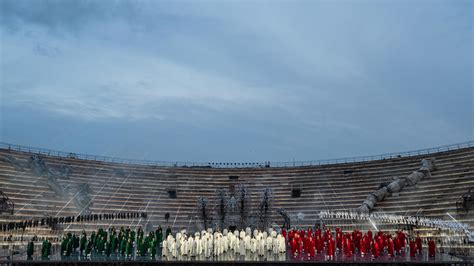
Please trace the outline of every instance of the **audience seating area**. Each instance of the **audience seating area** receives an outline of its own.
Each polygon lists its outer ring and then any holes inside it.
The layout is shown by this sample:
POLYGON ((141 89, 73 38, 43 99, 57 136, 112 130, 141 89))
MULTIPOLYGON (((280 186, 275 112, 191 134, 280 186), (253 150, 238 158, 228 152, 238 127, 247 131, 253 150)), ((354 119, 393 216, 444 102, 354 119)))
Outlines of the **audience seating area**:
MULTIPOLYGON (((437 171, 432 172, 431 177, 421 181, 415 186, 406 188, 397 195, 393 195, 375 206, 374 212, 407 215, 419 215, 449 219, 448 212, 460 222, 469 223, 471 231, 474 226, 474 214, 456 212, 456 200, 474 184, 474 148, 470 147, 426 155, 377 160, 367 162, 298 167, 272 168, 224 168, 163 167, 110 163, 40 155, 48 167, 68 166, 73 170, 68 178, 59 178, 57 182, 73 189, 86 182, 93 191, 90 195, 93 204, 90 209, 93 213, 132 212, 147 212, 147 218, 91 221, 63 225, 55 231, 45 226, 24 232, 25 240, 35 234, 40 237, 55 234, 64 230, 76 232, 94 230, 98 227, 107 227, 112 224, 118 227, 122 226, 154 228, 159 225, 165 228, 170 225, 174 230, 185 228, 193 230, 195 225, 197 198, 205 195, 212 202, 217 188, 226 188, 231 195, 240 183, 248 185, 252 194, 252 205, 255 209, 259 200, 261 190, 265 187, 272 187, 274 195, 274 209, 284 208, 291 214, 292 225, 308 226, 320 223, 317 213, 321 210, 348 210, 358 207, 369 193, 373 192, 381 183, 395 177, 405 177, 420 168, 422 158, 436 158, 437 171), (292 189, 301 189, 301 197, 292 197, 292 189), (168 190, 176 190, 176 198, 169 198, 168 190), (303 213, 305 217, 301 220, 296 219, 297 213, 303 213), (165 220, 166 212, 170 214, 168 224, 165 220), (229 176, 239 176, 232 180, 229 176)), ((70 196, 62 198, 49 188, 46 176, 37 176, 30 171, 21 171, 6 161, 0 159, 0 188, 15 204, 14 214, 0 214, 0 223, 52 216, 75 216, 80 213, 70 196)), ((339 226, 346 230, 357 228, 368 229, 371 225, 361 224, 356 221, 322 221, 332 227, 339 226)), ((0 157, 9 156, 26 162, 32 154, 5 149, 0 149, 0 157)), ((282 225, 283 221, 282 217, 274 211, 273 218, 276 224, 282 225)), ((0 233, 0 242, 9 234, 0 233)), ((387 227, 388 231, 396 228, 387 227)))

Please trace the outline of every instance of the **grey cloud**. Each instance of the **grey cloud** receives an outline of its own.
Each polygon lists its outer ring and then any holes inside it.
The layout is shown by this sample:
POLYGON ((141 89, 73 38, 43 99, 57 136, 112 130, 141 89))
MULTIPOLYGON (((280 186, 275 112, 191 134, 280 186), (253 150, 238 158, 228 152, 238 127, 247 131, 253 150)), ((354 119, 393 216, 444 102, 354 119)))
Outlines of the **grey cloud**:
MULTIPOLYGON (((288 2, 167 2, 145 1, 2 1, 1 31, 2 35, 2 107, 30 109, 68 118, 78 123, 102 123, 112 120, 123 126, 132 124, 147 128, 143 123, 165 124, 185 131, 186 138, 192 138, 193 132, 201 140, 217 139, 216 144, 203 152, 209 156, 222 155, 221 146, 238 150, 236 157, 248 156, 250 149, 261 155, 276 153, 275 159, 287 156, 307 159, 366 154, 442 144, 464 140, 473 135, 472 52, 472 2, 435 1, 428 5, 417 2, 316 2, 312 1, 288 2), (240 136, 251 141, 247 144, 240 141, 233 145, 226 143, 240 136), (234 132, 227 137, 220 134, 234 132)), ((205 150, 205 146, 182 140, 182 153, 194 152, 186 149, 185 144, 205 150)), ((15 140, 15 132, 9 130, 4 137, 15 140)), ((139 139, 141 134, 138 130, 129 137, 139 139)), ((164 132, 150 126, 150 130, 168 136, 164 132)))

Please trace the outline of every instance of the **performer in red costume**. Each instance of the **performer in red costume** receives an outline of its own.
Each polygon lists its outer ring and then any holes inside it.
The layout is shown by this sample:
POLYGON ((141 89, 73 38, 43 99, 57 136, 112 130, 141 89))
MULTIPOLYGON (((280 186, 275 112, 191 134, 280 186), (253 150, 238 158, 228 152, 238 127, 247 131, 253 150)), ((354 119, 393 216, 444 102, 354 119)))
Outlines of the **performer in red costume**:
POLYGON ((311 244, 310 243, 311 240, 309 240, 313 237, 309 236, 306 236, 308 237, 303 238, 303 252, 309 255, 310 249, 311 244))
POLYGON ((416 238, 416 247, 418 251, 418 253, 420 253, 421 255, 422 251, 422 240, 420 236, 419 237, 419 233, 416 238))
POLYGON ((364 242, 363 238, 359 240, 360 242, 360 250, 359 248, 361 256, 364 257, 367 252, 365 243, 364 242))
POLYGON ((348 234, 345 239, 345 240, 344 246, 345 254, 347 257, 351 257, 352 255, 351 246, 351 242, 350 237, 348 234))
POLYGON ((402 249, 405 249, 407 243, 406 241, 406 237, 405 232, 404 234, 401 230, 400 233, 400 237, 401 245, 402 249))
POLYGON ((297 244, 298 254, 302 254, 303 243, 301 238, 297 233, 296 238, 297 244))
POLYGON ((308 240, 308 246, 309 244, 308 250, 309 248, 308 256, 310 257, 314 257, 315 255, 315 241, 311 235, 308 240))
POLYGON ((389 237, 388 239, 387 250, 390 257, 393 257, 394 255, 394 244, 392 238, 389 237))
POLYGON ((372 254, 373 258, 378 258, 379 256, 379 247, 377 241, 373 241, 372 250, 372 254))
POLYGON ((415 241, 411 240, 409 242, 410 253, 410 257, 416 257, 416 245, 415 241))
POLYGON ((332 235, 329 241, 328 240, 328 245, 330 244, 332 248, 331 253, 331 258, 333 259, 335 257, 336 245, 335 241, 332 237, 332 235))
POLYGON ((297 243, 295 238, 294 238, 290 241, 291 253, 294 256, 296 256, 297 250, 297 243))
POLYGON ((336 241, 337 249, 340 251, 338 252, 342 252, 342 233, 340 232, 336 232, 336 241))
POLYGON ((326 254, 328 259, 332 260, 334 257, 334 251, 336 247, 335 246, 335 242, 333 239, 332 241, 328 241, 327 249, 327 253, 326 254))
POLYGON ((323 253, 323 249, 324 245, 323 241, 320 235, 317 235, 316 238, 316 245, 318 253, 323 253))
POLYGON ((401 243, 400 238, 398 235, 396 236, 394 241, 396 254, 400 254, 401 252, 401 243))
POLYGON ((432 239, 431 239, 428 241, 428 245, 429 257, 435 257, 436 250, 435 241, 432 239))

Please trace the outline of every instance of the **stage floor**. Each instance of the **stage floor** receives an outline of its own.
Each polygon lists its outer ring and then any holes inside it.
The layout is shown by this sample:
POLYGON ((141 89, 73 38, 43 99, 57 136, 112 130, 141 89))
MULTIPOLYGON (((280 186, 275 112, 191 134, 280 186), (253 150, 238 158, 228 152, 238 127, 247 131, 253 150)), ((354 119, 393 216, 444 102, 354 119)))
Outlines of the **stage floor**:
MULTIPOLYGON (((351 257, 347 257, 340 253, 336 253, 336 257, 332 259, 328 259, 322 254, 317 254, 313 257, 309 257, 304 253, 295 257, 288 253, 274 254, 269 252, 264 256, 260 256, 256 253, 248 251, 246 255, 238 255, 231 251, 218 256, 207 258, 203 256, 193 257, 186 256, 170 257, 162 257, 160 251, 155 258, 135 256, 131 258, 126 258, 120 255, 114 254, 109 257, 102 255, 93 253, 90 258, 81 257, 78 251, 69 257, 60 256, 57 248, 53 248, 53 255, 48 259, 43 259, 38 254, 28 259, 24 253, 14 255, 13 258, 0 257, 0 263, 21 263, 44 263, 48 264, 63 263, 128 263, 133 263, 137 262, 144 263, 160 263, 173 264, 179 262, 188 263, 223 263, 227 262, 240 263, 280 263, 284 264, 289 263, 324 263, 365 264, 371 263, 380 264, 472 264, 472 261, 464 261, 457 257, 446 254, 438 254, 433 258, 428 257, 426 250, 412 259, 406 251, 392 258, 386 254, 374 259, 371 255, 363 257, 357 254, 351 257)), ((41 249, 36 249, 37 253, 41 249)))

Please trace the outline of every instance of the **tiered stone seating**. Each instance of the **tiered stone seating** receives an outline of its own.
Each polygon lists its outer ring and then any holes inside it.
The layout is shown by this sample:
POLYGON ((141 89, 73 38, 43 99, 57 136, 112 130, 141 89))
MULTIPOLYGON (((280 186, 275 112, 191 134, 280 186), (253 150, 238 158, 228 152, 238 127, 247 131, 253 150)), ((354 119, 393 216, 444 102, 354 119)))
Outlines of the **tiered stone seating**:
MULTIPOLYGON (((380 183, 394 177, 405 177, 420 167, 422 158, 436 158, 437 169, 430 178, 422 180, 415 186, 406 188, 396 196, 390 197, 376 206, 374 211, 394 214, 421 215, 448 219, 447 211, 461 222, 468 223, 472 229, 474 225, 474 216, 456 213, 456 200, 470 187, 474 186, 474 148, 470 147, 422 156, 414 156, 364 162, 301 167, 269 168, 218 168, 164 167, 111 163, 41 155, 47 166, 53 167, 67 165, 73 169, 69 179, 60 179, 60 183, 74 188, 85 182, 93 189, 91 209, 92 213, 139 211, 148 213, 148 219, 144 219, 85 222, 62 226, 61 230, 77 232, 84 230, 94 230, 98 227, 107 227, 112 224, 116 226, 171 226, 175 230, 182 228, 193 229, 196 219, 196 201, 199 196, 207 196, 212 203, 217 188, 231 189, 241 183, 248 185, 252 193, 252 206, 257 207, 260 191, 265 187, 272 187, 274 194, 274 208, 284 208, 294 217, 300 212, 305 214, 303 221, 292 220, 294 225, 307 226, 319 223, 318 214, 320 210, 348 210, 358 207, 370 192, 374 191, 380 183), (300 198, 291 198, 291 188, 300 188, 302 192, 300 198), (167 189, 177 189, 177 199, 169 198, 167 189), (168 224, 164 218, 166 212, 171 214, 168 224), (238 180, 231 180, 228 176, 238 176, 238 180)), ((15 204, 15 215, 0 215, 0 222, 5 222, 49 216, 74 216, 80 213, 71 199, 58 196, 47 186, 47 178, 35 176, 32 172, 21 172, 12 165, 4 161, 0 161, 0 179, 1 189, 15 204)), ((323 221, 334 226, 340 226, 347 230, 354 228, 369 228, 368 224, 361 224, 356 221, 323 221)), ((0 148, 0 156, 9 155, 25 161, 33 154, 0 148)), ((47 235, 54 233, 48 228, 44 227, 24 233, 26 236, 34 234, 47 235)), ((273 218, 276 223, 281 225, 284 220, 274 211, 273 218)), ((0 235, 1 242, 5 235, 0 235)))

